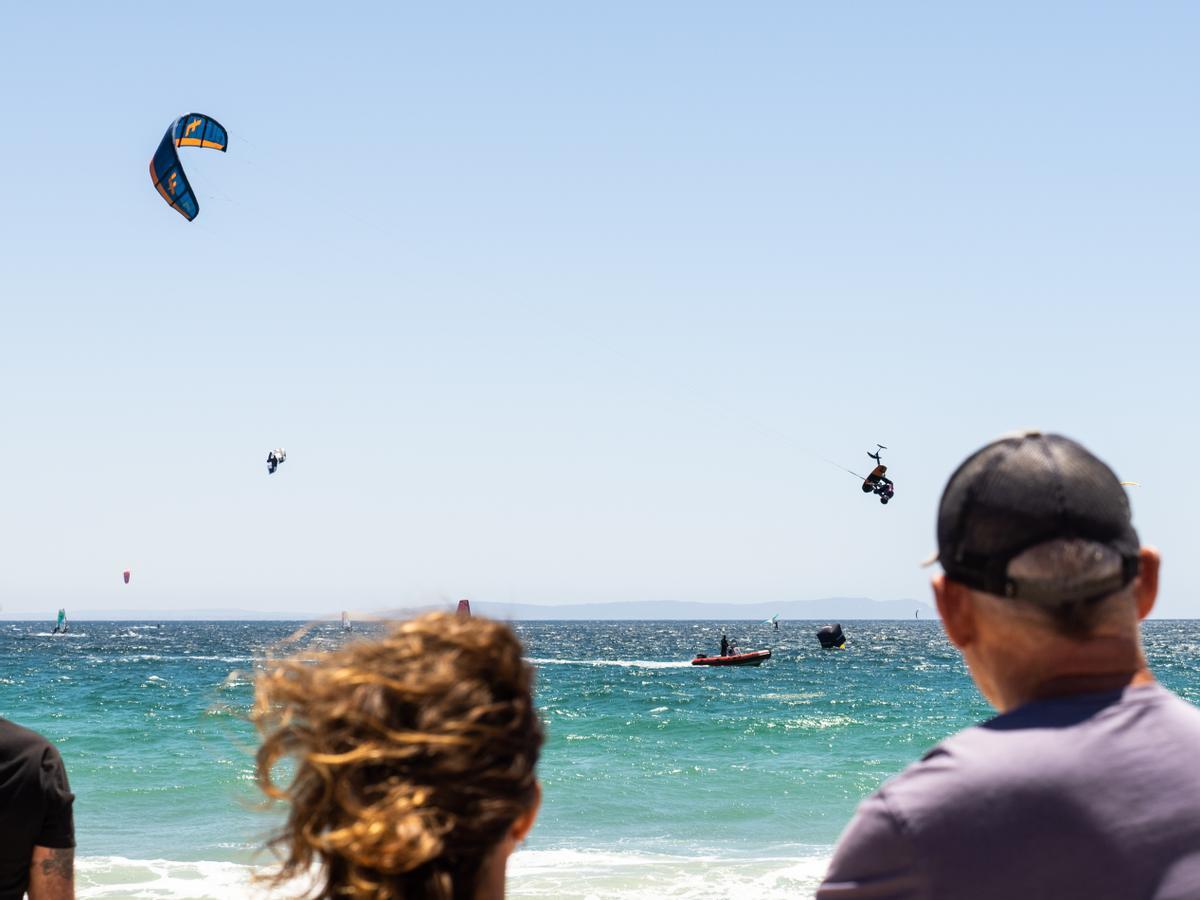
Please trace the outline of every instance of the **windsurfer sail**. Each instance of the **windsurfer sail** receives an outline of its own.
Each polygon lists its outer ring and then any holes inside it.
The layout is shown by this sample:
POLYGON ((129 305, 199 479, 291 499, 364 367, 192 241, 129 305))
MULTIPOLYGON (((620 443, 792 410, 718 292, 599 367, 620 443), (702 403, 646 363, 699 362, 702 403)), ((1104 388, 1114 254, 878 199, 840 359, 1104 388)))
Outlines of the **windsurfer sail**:
POLYGON ((53 630, 52 634, 64 634, 68 632, 68 626, 66 618, 65 609, 60 608, 57 618, 57 622, 53 630))
POLYGON ((341 628, 343 632, 348 632, 352 631, 352 625, 350 617, 347 611, 342 611, 341 616, 341 628))
POLYGON ((461 599, 458 603, 457 610, 457 615, 461 617, 471 617, 471 612, 469 600, 465 599, 461 599))

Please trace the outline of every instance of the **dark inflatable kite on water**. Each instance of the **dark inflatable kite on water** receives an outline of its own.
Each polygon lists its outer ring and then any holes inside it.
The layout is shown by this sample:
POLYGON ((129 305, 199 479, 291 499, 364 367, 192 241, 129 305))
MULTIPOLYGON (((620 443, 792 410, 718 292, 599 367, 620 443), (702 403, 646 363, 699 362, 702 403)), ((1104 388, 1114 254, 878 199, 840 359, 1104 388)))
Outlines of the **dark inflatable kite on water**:
POLYGON ((169 205, 191 222, 199 212, 198 201, 181 165, 177 151, 177 147, 195 147, 226 151, 228 142, 228 135, 226 129, 209 116, 197 113, 190 113, 174 121, 168 128, 150 163, 150 173, 154 186, 169 205))
POLYGON ((846 641, 846 637, 840 624, 832 624, 821 627, 817 632, 818 639, 823 649, 844 649, 846 641))

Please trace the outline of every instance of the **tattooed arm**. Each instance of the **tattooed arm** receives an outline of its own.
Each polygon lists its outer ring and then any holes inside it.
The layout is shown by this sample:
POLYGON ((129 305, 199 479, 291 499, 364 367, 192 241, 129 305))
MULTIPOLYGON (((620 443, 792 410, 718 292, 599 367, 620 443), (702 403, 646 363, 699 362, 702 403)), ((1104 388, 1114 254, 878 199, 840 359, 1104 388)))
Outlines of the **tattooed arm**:
POLYGON ((51 848, 34 846, 28 893, 29 900, 74 900, 74 848, 51 848))

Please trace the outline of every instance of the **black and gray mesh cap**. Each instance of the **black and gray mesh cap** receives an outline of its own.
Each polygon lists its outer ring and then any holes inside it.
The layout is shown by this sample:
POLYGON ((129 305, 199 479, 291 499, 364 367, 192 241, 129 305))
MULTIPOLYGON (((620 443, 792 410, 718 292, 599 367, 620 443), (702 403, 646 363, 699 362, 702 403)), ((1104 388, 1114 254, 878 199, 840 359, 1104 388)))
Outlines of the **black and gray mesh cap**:
POLYGON ((1110 468, 1081 445, 1060 435, 1027 432, 998 439, 970 456, 949 479, 941 499, 938 516, 938 559, 948 578, 989 594, 1053 602, 1066 602, 1109 594, 1128 584, 1138 574, 1139 544, 1125 490, 1110 468), (1074 578, 1071 585, 1031 583, 1009 576, 1009 562, 1027 550, 1060 539, 1082 540, 1112 549, 1120 559, 1120 565, 1098 570, 1093 577, 1074 578))

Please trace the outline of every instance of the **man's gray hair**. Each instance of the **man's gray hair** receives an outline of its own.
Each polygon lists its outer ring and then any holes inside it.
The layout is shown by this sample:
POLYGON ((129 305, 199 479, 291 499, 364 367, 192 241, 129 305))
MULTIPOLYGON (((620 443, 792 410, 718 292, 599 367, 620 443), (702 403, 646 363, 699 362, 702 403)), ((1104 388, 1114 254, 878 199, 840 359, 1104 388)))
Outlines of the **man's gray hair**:
POLYGON ((1036 610, 1041 618, 1049 618, 1057 632, 1078 637, 1087 636, 1110 606, 1105 600, 1127 591, 1122 590, 1123 560, 1119 553, 1107 545, 1080 539, 1057 539, 1031 547, 1012 559, 1007 568, 1008 577, 1019 586, 1018 596, 1023 599, 1020 606, 1036 610))
POLYGON ((1057 539, 1031 547, 1012 559, 1007 568, 1007 576, 1019 585, 1018 596, 1026 596, 1043 602, 1058 603, 1111 593, 1121 586, 1123 571, 1123 560, 1119 553, 1107 545, 1080 539, 1057 539))

